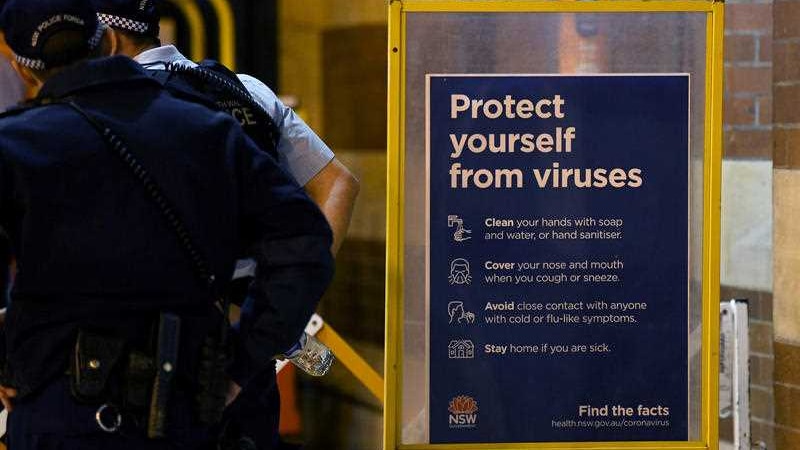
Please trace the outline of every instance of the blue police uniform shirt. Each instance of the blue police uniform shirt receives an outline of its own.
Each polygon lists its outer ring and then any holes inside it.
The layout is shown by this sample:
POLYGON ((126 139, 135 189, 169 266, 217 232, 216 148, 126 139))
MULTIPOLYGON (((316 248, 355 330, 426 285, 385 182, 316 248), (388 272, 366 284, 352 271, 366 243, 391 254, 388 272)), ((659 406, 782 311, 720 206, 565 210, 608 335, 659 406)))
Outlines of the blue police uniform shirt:
MULTIPOLYGON (((290 108, 283 104, 273 91, 264 84, 252 76, 239 74, 239 78, 259 105, 272 117, 281 133, 281 138, 278 144, 278 151, 280 162, 296 180, 298 184, 304 185, 320 172, 334 157, 333 152, 315 132, 290 108)), ((182 64, 193 67, 197 65, 182 55, 176 47, 171 45, 167 45, 145 51, 133 58, 139 63, 153 69, 164 69, 164 63, 182 64)))
MULTIPOLYGON (((133 341, 147 339, 149 321, 157 310, 172 309, 189 319, 183 335, 179 373, 188 380, 193 376, 192 358, 205 333, 211 294, 199 282, 174 233, 136 179, 84 118, 67 106, 52 103, 0 119, 0 224, 9 236, 19 266, 6 321, 9 365, 13 382, 25 395, 63 373, 78 326, 111 331, 133 341)), ((250 295, 254 298, 257 319, 241 332, 246 353, 238 362, 235 379, 242 382, 263 368, 270 358, 289 347, 301 332, 332 276, 331 233, 322 213, 276 162, 257 148, 230 116, 173 98, 135 62, 122 56, 79 63, 63 70, 45 83, 39 97, 71 99, 122 137, 174 205, 217 279, 230 280, 236 255, 248 247, 254 251, 259 267, 250 295)))

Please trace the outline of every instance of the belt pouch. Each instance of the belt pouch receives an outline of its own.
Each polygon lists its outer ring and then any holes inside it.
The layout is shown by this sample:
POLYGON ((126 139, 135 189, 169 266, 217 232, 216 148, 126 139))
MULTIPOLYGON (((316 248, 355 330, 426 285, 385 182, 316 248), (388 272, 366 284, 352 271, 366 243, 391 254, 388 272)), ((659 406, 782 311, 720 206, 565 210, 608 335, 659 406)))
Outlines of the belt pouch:
POLYGON ((147 433, 149 438, 160 438, 166 435, 168 408, 174 389, 173 385, 179 350, 180 332, 181 319, 176 315, 163 312, 160 316, 157 343, 157 372, 153 385, 147 433))
POLYGON ((207 425, 218 424, 222 417, 228 388, 228 380, 226 369, 228 361, 226 347, 223 343, 219 342, 215 336, 207 336, 204 342, 199 363, 198 378, 199 389, 196 396, 197 411, 200 422, 207 425))
POLYGON ((123 404, 124 408, 137 414, 137 415, 146 413, 150 403, 151 391, 156 373, 155 360, 150 356, 138 351, 133 351, 129 354, 128 363, 124 374, 123 393, 123 404))
POLYGON ((71 369, 70 384, 72 396, 80 402, 97 403, 108 400, 108 381, 117 363, 123 354, 125 343, 122 339, 105 336, 85 330, 79 330, 71 361, 71 369))

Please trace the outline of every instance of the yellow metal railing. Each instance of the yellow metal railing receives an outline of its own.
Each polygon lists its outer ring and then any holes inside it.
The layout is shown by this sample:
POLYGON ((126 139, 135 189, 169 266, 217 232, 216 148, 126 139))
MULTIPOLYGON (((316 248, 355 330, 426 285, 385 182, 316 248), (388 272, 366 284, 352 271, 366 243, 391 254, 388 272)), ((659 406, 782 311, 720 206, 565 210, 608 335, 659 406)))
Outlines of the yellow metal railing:
POLYGON ((170 0, 180 11, 187 21, 189 26, 190 40, 190 56, 192 60, 199 61, 206 57, 206 37, 205 33, 206 29, 205 21, 198 5, 192 0, 170 0))
MULTIPOLYGON (((317 314, 314 314, 306 326, 305 333, 314 336, 331 350, 340 364, 342 365, 383 404, 384 398, 384 381, 380 374, 371 367, 351 345, 317 314)), ((279 360, 276 365, 276 370, 280 372, 289 360, 279 360)), ((231 321, 237 321, 239 317, 235 314, 231 314, 231 321)))
POLYGON ((236 72, 236 43, 235 20, 234 14, 228 0, 208 0, 217 15, 219 39, 219 61, 225 66, 231 70, 236 72))
POLYGON ((343 366, 349 370, 355 377, 360 382, 383 404, 384 398, 384 380, 331 326, 326 323, 318 332, 316 336, 319 341, 328 346, 343 366))

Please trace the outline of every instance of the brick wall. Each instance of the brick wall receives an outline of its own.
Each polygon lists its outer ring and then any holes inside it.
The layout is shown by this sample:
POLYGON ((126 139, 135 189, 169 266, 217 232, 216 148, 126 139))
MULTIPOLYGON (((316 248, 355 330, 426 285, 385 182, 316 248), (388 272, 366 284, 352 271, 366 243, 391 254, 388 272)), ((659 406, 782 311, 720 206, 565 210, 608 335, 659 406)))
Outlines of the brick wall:
POLYGON ((800 194, 800 92, 800 1, 775 0, 774 17, 773 51, 775 64, 773 74, 774 116, 774 163, 776 178, 776 199, 775 203, 776 225, 775 237, 776 247, 775 270, 776 317, 774 390, 775 394, 775 428, 776 448, 783 450, 800 449, 800 315, 796 314, 797 304, 796 299, 800 289, 795 280, 800 262, 800 258, 795 254, 800 246, 800 237, 795 223, 800 216, 796 211, 797 204, 792 200, 800 194))
MULTIPOLYGON (((724 157, 726 161, 769 161, 773 155, 773 3, 769 0, 734 0, 726 3, 724 157)), ((746 298, 750 300, 750 343, 752 442, 764 442, 769 449, 784 449, 775 445, 773 367, 773 293, 762 288, 756 289, 723 284, 721 295, 722 300, 733 298, 746 298)), ((722 438, 730 437, 733 425, 729 422, 723 422, 720 427, 722 438)), ((726 179, 723 189, 741 181, 726 179)))
POLYGON ((771 133, 772 111, 772 3, 730 3, 726 5, 727 22, 726 27, 725 76, 726 93, 725 104, 725 158, 755 158, 770 159, 772 155, 772 137, 771 133))

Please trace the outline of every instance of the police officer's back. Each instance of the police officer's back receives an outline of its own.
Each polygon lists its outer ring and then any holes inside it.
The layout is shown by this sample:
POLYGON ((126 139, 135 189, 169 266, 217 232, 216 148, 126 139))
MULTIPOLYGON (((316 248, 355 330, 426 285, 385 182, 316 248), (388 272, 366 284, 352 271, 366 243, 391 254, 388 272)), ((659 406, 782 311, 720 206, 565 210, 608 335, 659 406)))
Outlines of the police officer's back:
MULTIPOLYGON (((334 229, 334 253, 345 233, 357 191, 355 179, 335 157, 325 143, 289 108, 282 104, 273 91, 253 77, 235 73, 214 61, 191 62, 172 45, 162 45, 159 39, 159 0, 93 0, 100 20, 111 28, 115 51, 132 57, 141 64, 176 97, 226 111, 239 121, 245 131, 259 147, 273 155, 305 189, 322 209, 334 229)), ((284 448, 279 442, 280 399, 274 370, 266 370, 225 410, 225 440, 247 442, 260 450, 284 448)), ((231 298, 240 298, 243 302, 241 319, 245 323, 249 320, 246 296, 250 278, 242 275, 248 270, 237 270, 239 276, 233 286, 231 298)), ((252 261, 242 261, 241 268, 253 267, 252 261)))
MULTIPOLYGON (((21 392, 9 422, 13 448, 23 448, 46 435, 63 443, 68 435, 93 435, 91 442, 145 448, 160 441, 139 442, 142 424, 121 413, 124 433, 104 435, 93 418, 99 407, 118 398, 131 385, 112 374, 106 402, 81 404, 70 397, 66 373, 79 330, 123 340, 126 351, 152 348, 154 319, 162 312, 174 313, 182 319, 176 399, 169 410, 185 409, 179 420, 171 415, 170 439, 191 448, 203 439, 191 411, 200 347, 212 324, 214 293, 222 289, 220 281, 209 287, 200 282, 183 238, 136 170, 144 167, 173 208, 189 241, 216 280, 230 279, 235 257, 246 247, 257 249, 260 276, 251 293, 257 298, 256 313, 270 311, 242 333, 247 351, 233 371, 241 384, 295 341, 331 277, 330 231, 321 213, 271 159, 252 144, 230 117, 166 96, 159 85, 128 58, 83 60, 102 40, 102 29, 84 0, 11 0, 2 15, 7 38, 28 78, 44 80, 36 106, 0 118, 0 218, 10 237, 19 269, 7 318, 9 382, 21 392), (120 141, 131 150, 140 167, 117 152, 120 141)), ((78 448, 87 448, 88 442, 79 436, 71 441, 78 448)), ((119 361, 131 359, 131 353, 124 353, 119 361)))

